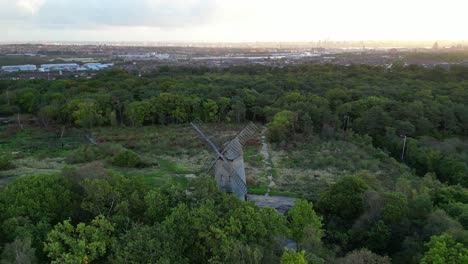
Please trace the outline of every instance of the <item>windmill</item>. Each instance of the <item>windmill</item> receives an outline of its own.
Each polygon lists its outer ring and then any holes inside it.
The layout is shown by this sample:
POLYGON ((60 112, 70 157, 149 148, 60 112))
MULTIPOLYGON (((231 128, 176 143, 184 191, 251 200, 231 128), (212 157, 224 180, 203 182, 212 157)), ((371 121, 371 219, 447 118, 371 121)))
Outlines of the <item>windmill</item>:
POLYGON ((206 168, 206 172, 213 175, 220 188, 226 192, 234 194, 241 200, 245 200, 247 195, 247 188, 244 163, 242 146, 255 134, 258 129, 256 125, 251 122, 242 129, 236 136, 219 147, 210 136, 203 131, 204 126, 202 122, 198 120, 190 123, 192 127, 198 134, 210 147, 215 153, 215 155, 206 168))

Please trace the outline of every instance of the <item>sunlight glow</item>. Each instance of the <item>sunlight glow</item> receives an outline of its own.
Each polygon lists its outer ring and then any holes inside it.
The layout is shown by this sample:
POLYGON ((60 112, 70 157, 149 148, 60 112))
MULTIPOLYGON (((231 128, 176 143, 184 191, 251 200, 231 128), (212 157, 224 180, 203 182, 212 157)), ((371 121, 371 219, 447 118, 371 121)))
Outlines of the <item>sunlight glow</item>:
POLYGON ((104 0, 97 1, 91 0, 15 0, 17 10, 5 10, 12 6, 10 0, 0 0, 0 15, 0 29, 7 33, 5 38, 16 39, 71 40, 148 41, 244 42, 269 41, 366 40, 468 40, 468 14, 468 0, 447 0, 443 1, 427 0, 272 0, 104 0), (13 17, 19 10, 21 15, 17 15, 16 22, 13 17), (22 17, 25 13, 29 14, 27 18, 22 17))

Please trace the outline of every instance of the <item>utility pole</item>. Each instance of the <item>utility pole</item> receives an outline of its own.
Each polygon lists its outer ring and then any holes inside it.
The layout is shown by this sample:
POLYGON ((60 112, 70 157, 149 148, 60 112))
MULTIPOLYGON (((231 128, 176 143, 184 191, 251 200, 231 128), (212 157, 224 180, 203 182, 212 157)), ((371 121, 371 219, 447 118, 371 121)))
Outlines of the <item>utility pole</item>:
POLYGON ((404 139, 402 151, 401 156, 401 161, 404 162, 405 152, 407 137, 406 135, 401 135, 399 136, 404 138, 404 139))

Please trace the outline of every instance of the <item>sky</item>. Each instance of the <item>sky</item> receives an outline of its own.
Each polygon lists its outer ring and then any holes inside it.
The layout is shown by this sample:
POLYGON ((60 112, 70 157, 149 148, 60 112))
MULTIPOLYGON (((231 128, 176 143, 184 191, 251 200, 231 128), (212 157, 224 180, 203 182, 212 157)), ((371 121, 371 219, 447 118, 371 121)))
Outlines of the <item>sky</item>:
POLYGON ((427 41, 446 40, 468 40, 468 1, 464 0, 282 0, 0 0, 0 42, 17 41, 119 41, 182 42, 256 42, 338 40, 358 41, 363 40, 405 40, 410 41, 423 40, 427 41))

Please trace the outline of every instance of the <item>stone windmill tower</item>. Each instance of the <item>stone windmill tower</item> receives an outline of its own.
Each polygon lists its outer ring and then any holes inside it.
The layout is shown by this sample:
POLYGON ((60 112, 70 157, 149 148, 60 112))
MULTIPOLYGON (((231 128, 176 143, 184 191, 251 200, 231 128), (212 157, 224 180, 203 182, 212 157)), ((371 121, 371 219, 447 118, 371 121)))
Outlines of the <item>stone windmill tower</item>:
POLYGON ((224 143, 221 147, 218 147, 202 129, 203 125, 200 121, 195 121, 190 124, 198 134, 211 148, 215 153, 213 159, 206 168, 207 173, 212 174, 220 187, 223 190, 227 193, 235 194, 240 200, 246 200, 247 192, 247 188, 244 163, 242 146, 258 131, 257 125, 250 123, 246 126, 233 138, 224 143))

